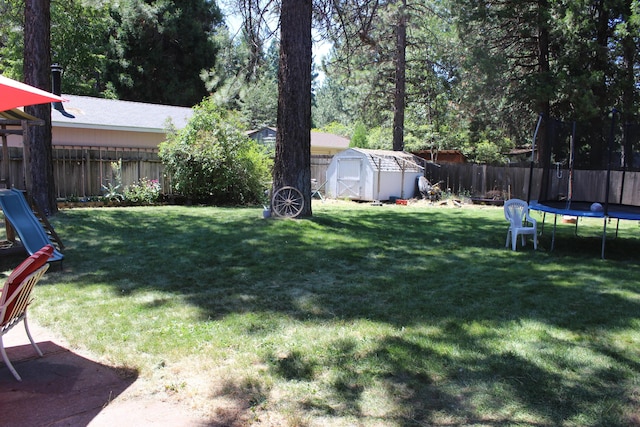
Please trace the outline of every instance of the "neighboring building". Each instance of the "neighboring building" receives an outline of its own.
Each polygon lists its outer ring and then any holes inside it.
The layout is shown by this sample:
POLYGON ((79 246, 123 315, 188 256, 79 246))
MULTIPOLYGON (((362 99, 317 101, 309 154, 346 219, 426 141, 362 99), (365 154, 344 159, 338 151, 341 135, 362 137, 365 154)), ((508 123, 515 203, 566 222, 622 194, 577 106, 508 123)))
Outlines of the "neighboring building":
MULTIPOLYGON (((329 155, 331 156, 348 148, 350 139, 334 134, 311 131, 311 156, 329 155)), ((273 127, 264 127, 259 129, 247 132, 247 135, 251 138, 266 146, 271 150, 275 151, 275 147, 276 133, 277 129, 273 127)))
POLYGON ((275 153, 276 128, 272 127, 263 127, 256 130, 247 131, 246 134, 249 138, 253 139, 260 144, 265 146, 269 152, 275 153))
POLYGON ((311 131, 311 155, 330 155, 332 156, 349 148, 350 139, 334 134, 311 131))
MULTIPOLYGON (((310 136, 311 140, 311 148, 310 171, 313 189, 325 194, 326 172, 333 156, 343 151, 349 147, 350 139, 334 134, 312 131, 310 136)), ((271 127, 264 127, 259 129, 247 132, 247 135, 251 138, 266 146, 274 154, 277 128, 271 127)))
MULTIPOLYGON (((182 129, 193 115, 193 109, 181 107, 71 95, 62 95, 68 102, 52 104, 52 140, 54 175, 57 198, 81 198, 103 194, 103 186, 116 183, 112 162, 121 162, 121 185, 125 186, 144 178, 158 180, 162 185, 163 191, 168 192, 170 185, 169 178, 164 176, 164 168, 158 157, 158 145, 166 139, 169 124, 177 129, 182 129)), ((349 140, 341 136, 317 132, 311 132, 312 176, 320 184, 324 181, 325 171, 332 155, 349 147, 349 140)), ((3 168, 10 177, 11 186, 24 190, 24 171, 22 165, 22 154, 23 140, 20 134, 7 132, 5 133, 9 154, 1 157, 11 159, 3 168)), ((275 129, 266 127, 246 134, 264 143, 275 145, 275 129)))
MULTIPOLYGON (((54 178, 56 183, 56 193, 59 198, 81 198, 103 194, 103 185, 116 182, 111 162, 121 162, 121 180, 123 187, 144 178, 159 180, 165 192, 168 187, 158 155, 158 145, 165 140, 169 124, 178 129, 184 128, 194 111, 189 108, 70 95, 63 95, 69 102, 52 104, 52 139, 54 178)), ((7 157, 10 161, 11 186, 24 189, 24 172, 22 166, 22 151, 23 141, 21 135, 9 135, 7 139, 10 152, 7 157)))
POLYGON ((458 164, 467 162, 467 160, 463 153, 459 150, 418 150, 411 153, 426 160, 435 163, 454 163, 458 164))
POLYGON ((509 151, 506 156, 510 164, 524 164, 531 161, 532 147, 517 147, 519 148, 514 148, 509 151))
MULTIPOLYGON (((170 106, 70 95, 62 95, 69 101, 61 104, 62 108, 52 108, 52 144, 54 148, 66 146, 83 147, 136 148, 157 149, 160 142, 165 141, 167 126, 169 122, 178 129, 183 128, 193 114, 192 108, 170 106)), ((22 147, 22 136, 9 136, 9 146, 22 147)))
POLYGON ((178 129, 183 128, 194 113, 191 108, 162 105, 70 95, 62 95, 69 101, 61 104, 61 109, 52 108, 52 146, 66 146, 115 147, 157 149, 159 144, 166 139, 166 133, 169 123, 178 129))
POLYGON ((424 167, 420 164, 422 160, 409 153, 397 151, 381 150, 372 150, 357 148, 350 148, 334 156, 326 172, 326 197, 368 201, 378 200, 383 201, 394 197, 404 199, 413 198, 416 192, 417 180, 424 172, 424 167))

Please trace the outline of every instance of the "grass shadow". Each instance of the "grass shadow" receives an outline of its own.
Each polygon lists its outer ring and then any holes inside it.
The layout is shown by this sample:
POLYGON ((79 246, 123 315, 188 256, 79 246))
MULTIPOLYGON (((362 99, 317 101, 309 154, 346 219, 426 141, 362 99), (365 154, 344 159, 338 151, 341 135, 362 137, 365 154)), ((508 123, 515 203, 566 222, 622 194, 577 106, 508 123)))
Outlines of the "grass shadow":
MULTIPOLYGON (((542 250, 534 252, 531 244, 514 252, 504 248, 506 225, 501 210, 371 208, 321 209, 309 220, 261 220, 259 210, 212 208, 163 207, 62 212, 55 220, 59 234, 68 237, 64 272, 54 272, 41 286, 66 283, 65 292, 98 295, 94 303, 114 312, 125 310, 149 331, 149 340, 166 340, 165 347, 196 345, 183 340, 217 340, 213 331, 223 329, 249 343, 214 341, 220 346, 256 345, 255 357, 268 366, 268 375, 293 387, 317 387, 322 390, 291 404, 296 410, 322 417, 370 420, 406 425, 484 424, 489 425, 629 424, 639 362, 632 350, 639 319, 637 240, 619 240, 610 246, 611 260, 601 261, 590 240, 560 234, 554 252, 545 251, 549 241, 542 237, 542 250), (182 313, 177 333, 168 334, 156 324, 178 322, 170 313, 182 313), (344 337, 332 336, 347 326, 355 328, 344 337), (280 342, 287 333, 297 335, 287 344, 280 342), (622 338, 629 343, 611 347, 622 338)), ((122 328, 119 323, 107 323, 102 330, 122 328)), ((264 408, 264 399, 243 409, 264 408)), ((54 289, 46 295, 57 297, 54 289)))

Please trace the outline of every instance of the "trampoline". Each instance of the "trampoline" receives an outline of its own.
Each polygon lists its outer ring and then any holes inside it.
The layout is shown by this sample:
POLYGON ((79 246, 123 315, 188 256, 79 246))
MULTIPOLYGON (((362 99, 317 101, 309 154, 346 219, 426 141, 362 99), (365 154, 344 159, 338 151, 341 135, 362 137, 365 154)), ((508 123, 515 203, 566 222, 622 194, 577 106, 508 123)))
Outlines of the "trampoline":
POLYGON ((599 129, 595 128, 593 123, 586 125, 584 130, 576 123, 565 123, 552 118, 546 119, 540 114, 537 124, 532 146, 532 155, 527 200, 532 210, 542 212, 543 218, 541 230, 544 234, 544 222, 547 214, 554 215, 551 250, 555 247, 555 237, 558 215, 562 216, 575 217, 576 236, 579 218, 599 218, 603 220, 601 252, 601 257, 605 259, 605 246, 607 238, 607 224, 611 219, 616 221, 616 237, 620 220, 640 221, 640 127, 636 124, 616 125, 617 112, 614 110, 606 119, 599 123, 599 129), (539 154, 542 170, 537 186, 538 198, 531 201, 536 137, 544 119, 545 135, 542 149, 539 154))
MULTIPOLYGON (((554 219, 551 243, 551 250, 553 250, 555 245, 555 235, 557 224, 557 216, 570 217, 603 218, 603 223, 601 256, 604 260, 605 252, 605 246, 607 235, 607 223, 609 219, 617 220, 616 225, 616 235, 617 235, 619 220, 636 220, 640 221, 640 206, 609 204, 607 215, 604 210, 595 211, 591 210, 592 203, 586 202, 572 202, 569 206, 567 202, 557 201, 547 201, 543 203, 534 200, 529 203, 530 209, 542 212, 543 216, 542 231, 544 231, 544 223, 546 214, 554 214, 554 219)), ((576 220, 575 224, 577 236, 578 220, 576 220)))

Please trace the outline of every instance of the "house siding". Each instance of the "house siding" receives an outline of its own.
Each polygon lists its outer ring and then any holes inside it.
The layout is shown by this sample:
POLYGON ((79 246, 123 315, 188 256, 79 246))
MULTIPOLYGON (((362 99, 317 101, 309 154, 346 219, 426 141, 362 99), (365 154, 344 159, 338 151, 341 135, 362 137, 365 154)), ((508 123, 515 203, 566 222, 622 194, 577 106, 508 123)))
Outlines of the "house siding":
POLYGON ((160 143, 166 139, 165 133, 136 132, 116 130, 58 127, 52 127, 52 144, 54 148, 57 146, 82 146, 105 147, 148 148, 157 149, 160 143))
MULTIPOLYGON (((169 193, 171 188, 170 177, 165 177, 164 168, 158 156, 158 147, 166 138, 167 119, 178 129, 185 127, 193 113, 191 108, 157 105, 70 95, 64 95, 70 102, 63 103, 64 111, 52 109, 52 141, 54 177, 57 198, 85 198, 104 194, 103 186, 113 182, 112 162, 122 160, 122 187, 132 184, 143 178, 159 180, 163 193, 169 193)), ((314 187, 322 187, 326 180, 326 171, 332 155, 348 147, 349 140, 336 135, 312 132, 311 147, 311 159, 312 177, 315 181, 314 187)), ((9 175, 0 177, 5 187, 24 189, 23 142, 21 135, 8 135, 9 159, 9 175)), ((257 139, 275 141, 275 128, 265 128, 253 133, 257 139)))

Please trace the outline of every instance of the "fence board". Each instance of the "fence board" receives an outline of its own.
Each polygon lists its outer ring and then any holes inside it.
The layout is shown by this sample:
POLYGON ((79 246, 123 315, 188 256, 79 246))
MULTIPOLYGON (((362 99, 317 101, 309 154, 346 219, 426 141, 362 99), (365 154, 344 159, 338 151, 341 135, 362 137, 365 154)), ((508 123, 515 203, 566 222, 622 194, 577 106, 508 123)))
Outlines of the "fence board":
MULTIPOLYGON (((520 198, 527 201, 530 169, 528 167, 492 166, 469 164, 449 164, 443 165, 427 164, 426 173, 427 178, 433 183, 442 182, 444 188, 454 193, 476 197, 484 197, 495 192, 500 193, 506 198, 520 198)), ((575 170, 573 174, 573 190, 572 199, 584 201, 604 201, 606 190, 606 171, 582 170, 575 170)), ((640 206, 640 172, 624 172, 624 187, 622 186, 623 180, 623 171, 611 171, 610 179, 609 202, 640 206)), ((553 170, 548 171, 550 184, 547 195, 548 199, 557 199, 569 197, 569 176, 568 169, 563 169, 559 171, 553 170)), ((539 199, 542 169, 534 168, 531 186, 530 199, 539 199)))
POLYGON ((311 179, 316 181, 316 188, 320 189, 324 195, 324 188, 322 188, 326 182, 326 173, 333 156, 329 155, 311 155, 311 179))
MULTIPOLYGON (((56 146, 53 150, 53 166, 57 197, 62 198, 99 196, 104 193, 102 186, 114 182, 112 162, 121 160, 122 182, 123 188, 144 178, 158 180, 165 194, 171 187, 171 178, 166 175, 156 149, 128 149, 108 147, 92 147, 56 146)), ((456 194, 481 197, 498 193, 507 198, 528 198, 530 167, 516 166, 493 166, 473 164, 440 164, 426 163, 425 175, 432 183, 441 182, 442 188, 456 194)), ((609 202, 640 206, 640 172, 625 172, 611 171, 609 202)), ((594 201, 604 201, 605 193, 606 171, 576 170, 574 174, 573 200, 594 201)), ((24 170, 21 148, 10 147, 9 154, 10 185, 24 190, 24 170)), ((549 196, 555 198, 568 196, 569 175, 567 168, 560 171, 549 171, 549 196)), ((311 178, 316 180, 316 186, 320 187, 326 182, 326 172, 332 159, 331 155, 313 155, 311 159, 311 178)), ((530 199, 539 199, 542 169, 534 168, 530 199)))
MULTIPOLYGON (((111 183, 115 185, 115 177, 112 162, 121 161, 121 183, 123 188, 144 178, 159 181, 163 193, 169 192, 171 188, 171 178, 165 174, 163 166, 155 149, 128 149, 108 147, 55 146, 52 151, 52 159, 56 189, 56 196, 61 199, 72 198, 85 198, 104 194, 103 185, 107 186, 111 183)), ((9 173, 11 186, 21 189, 25 189, 23 160, 21 148, 11 147, 9 153, 9 173)), ((318 187, 322 186, 326 180, 326 171, 332 159, 331 155, 312 155, 311 160, 311 178, 315 179, 318 187)), ((0 152, 0 162, 4 160, 0 152)))

